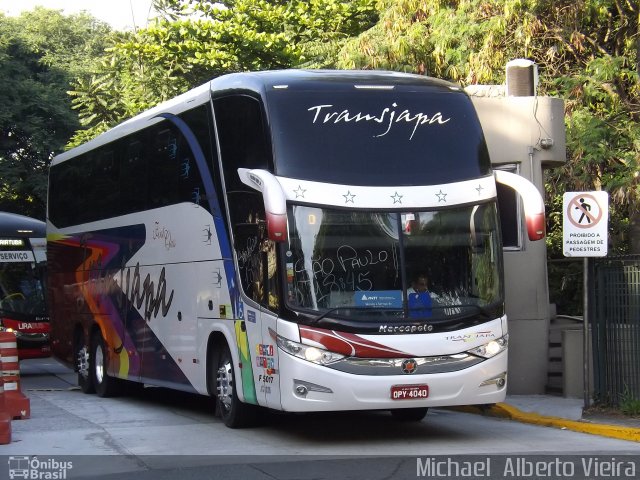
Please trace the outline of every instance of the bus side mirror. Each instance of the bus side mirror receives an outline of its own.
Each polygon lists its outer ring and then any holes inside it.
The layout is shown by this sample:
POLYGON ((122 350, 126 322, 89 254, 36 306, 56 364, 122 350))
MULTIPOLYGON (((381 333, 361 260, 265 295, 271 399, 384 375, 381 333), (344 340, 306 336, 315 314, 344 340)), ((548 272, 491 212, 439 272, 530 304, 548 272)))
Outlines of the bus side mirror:
POLYGON ((494 173, 496 181, 511 188, 517 192, 522 198, 529 240, 534 241, 545 238, 545 210, 543 198, 537 188, 530 182, 521 176, 508 172, 500 170, 495 170, 494 173))
POLYGON ((276 242, 282 242, 286 240, 287 236, 286 198, 281 186, 275 176, 266 170, 256 169, 251 170, 243 168, 239 168, 238 173, 242 182, 254 189, 262 193, 265 209, 268 238, 276 242))

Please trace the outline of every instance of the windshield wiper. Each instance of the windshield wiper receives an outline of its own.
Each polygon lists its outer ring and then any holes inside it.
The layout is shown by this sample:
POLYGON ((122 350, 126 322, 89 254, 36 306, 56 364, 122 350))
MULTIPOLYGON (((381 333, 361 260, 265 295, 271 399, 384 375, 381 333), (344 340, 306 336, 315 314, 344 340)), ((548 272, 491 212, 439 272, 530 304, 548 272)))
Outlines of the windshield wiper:
POLYGON ((493 312, 498 304, 496 303, 485 306, 480 305, 471 303, 465 304, 434 305, 431 308, 434 310, 445 311, 445 316, 450 316, 463 315, 468 316, 468 314, 478 313, 488 318, 492 316, 493 312), (459 312, 453 314, 446 312, 448 308, 450 312, 454 312, 458 308, 459 312), (468 309, 473 310, 473 312, 468 312, 465 314, 464 310, 468 309))
MULTIPOLYGON (((492 318, 495 307, 499 304, 493 304, 486 306, 482 306, 472 303, 467 304, 433 305, 429 308, 434 312, 444 312, 443 316, 437 314, 437 318, 458 317, 467 317, 474 314, 479 314, 487 318, 492 318), (454 308, 460 310, 455 313, 448 313, 447 309, 451 312, 455 312, 454 308)), ((403 310, 399 308, 390 308, 382 309, 364 306, 339 306, 328 309, 309 321, 310 324, 316 324, 333 313, 342 310, 359 310, 370 311, 373 317, 379 316, 382 312, 386 316, 391 312, 403 315, 403 310)))
POLYGON ((330 314, 339 310, 362 310, 369 311, 372 313, 378 314, 388 312, 401 312, 401 309, 397 308, 381 309, 372 307, 362 306, 341 306, 337 307, 334 307, 327 310, 321 314, 311 320, 311 323, 316 324, 321 320, 325 318, 330 314))

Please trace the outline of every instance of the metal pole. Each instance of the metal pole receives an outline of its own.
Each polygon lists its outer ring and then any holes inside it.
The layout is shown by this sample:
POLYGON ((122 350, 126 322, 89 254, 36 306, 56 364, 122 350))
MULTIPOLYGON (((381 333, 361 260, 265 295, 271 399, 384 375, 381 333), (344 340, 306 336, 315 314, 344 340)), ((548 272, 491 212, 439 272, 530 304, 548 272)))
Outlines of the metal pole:
POLYGON ((584 408, 590 408, 590 381, 589 348, 589 314, 589 257, 584 257, 583 262, 583 335, 583 374, 584 396, 584 408))

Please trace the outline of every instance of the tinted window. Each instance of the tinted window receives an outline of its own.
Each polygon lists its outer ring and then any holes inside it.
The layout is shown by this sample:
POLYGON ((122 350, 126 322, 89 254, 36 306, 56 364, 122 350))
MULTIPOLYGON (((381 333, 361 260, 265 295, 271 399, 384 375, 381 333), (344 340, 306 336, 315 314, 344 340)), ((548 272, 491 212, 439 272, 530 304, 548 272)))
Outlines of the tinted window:
POLYGON ((415 88, 411 91, 400 86, 393 90, 359 90, 323 92, 276 90, 269 93, 268 104, 274 144, 276 171, 279 176, 351 185, 432 185, 464 180, 486 175, 490 170, 489 157, 481 128, 472 104, 464 93, 447 90, 435 92, 415 88))
POLYGON ((120 166, 115 148, 106 148, 100 150, 93 155, 93 161, 90 162, 92 184, 89 188, 91 201, 96 209, 87 209, 83 211, 87 214, 87 220, 90 220, 96 215, 92 212, 98 210, 105 216, 113 216, 118 214, 121 210, 121 203, 119 197, 119 166, 120 166))
MULTIPOLYGON (((179 128, 172 122, 166 120, 55 166, 51 168, 49 213, 51 220, 60 227, 89 222, 183 202, 196 203, 208 209, 201 173, 191 146, 179 128)), ((205 175, 211 175, 212 155, 212 145, 210 128, 210 114, 208 106, 203 106, 180 115, 196 139, 204 155, 205 175)))
POLYGON ((155 208, 179 202, 179 193, 176 188, 180 169, 179 159, 180 133, 176 127, 169 123, 165 128, 155 131, 153 137, 153 146, 148 173, 148 204, 147 208, 155 208))
POLYGON ((277 259, 275 242, 268 239, 266 231, 265 212, 262 197, 258 192, 232 192, 228 194, 235 248, 237 255, 240 280, 244 292, 248 297, 272 310, 277 310, 279 303, 279 294, 277 268, 277 259))
MULTIPOLYGON (((223 205, 223 200, 221 195, 222 189, 217 163, 217 156, 215 149, 212 115, 210 105, 183 113, 181 117, 189 126, 202 150, 204 157, 205 165, 213 179, 219 204, 223 205)), ((209 210, 209 206, 202 178, 195 156, 195 152, 188 146, 186 140, 183 136, 179 160, 179 170, 177 184, 181 201, 189 201, 209 210)))
POLYGON ((246 296, 272 310, 277 310, 279 302, 277 283, 277 267, 275 243, 266 237, 264 201, 261 194, 241 182, 237 172, 237 168, 260 169, 272 169, 271 154, 261 105, 257 99, 243 95, 233 95, 214 100, 215 115, 226 187, 227 199, 242 288, 246 296))
POLYGON ((144 210, 146 205, 147 191, 147 159, 144 154, 145 148, 144 137, 139 134, 138 138, 131 138, 125 141, 123 147, 123 155, 120 167, 121 175, 120 190, 121 202, 123 206, 123 211, 127 211, 134 212, 144 210))
POLYGON ((214 103, 217 130, 219 138, 225 180, 228 191, 249 189, 240 182, 237 172, 237 168, 260 169, 269 169, 271 156, 264 125, 262 110, 260 104, 256 99, 246 96, 238 95, 217 99, 214 103))
POLYGON ((66 162, 51 168, 50 175, 49 200, 48 207, 51 220, 56 224, 62 226, 67 226, 76 222, 78 206, 76 203, 78 198, 83 198, 85 195, 84 189, 85 183, 83 180, 83 163, 84 155, 71 162, 66 162))

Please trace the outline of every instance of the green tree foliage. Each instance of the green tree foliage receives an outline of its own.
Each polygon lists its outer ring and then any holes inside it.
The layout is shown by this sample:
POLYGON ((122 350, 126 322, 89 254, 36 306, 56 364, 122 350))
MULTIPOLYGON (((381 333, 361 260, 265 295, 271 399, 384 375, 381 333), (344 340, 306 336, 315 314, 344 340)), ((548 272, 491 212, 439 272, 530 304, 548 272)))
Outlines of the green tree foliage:
POLYGON ((0 105, 0 210, 10 211, 44 219, 47 182, 47 168, 54 153, 60 152, 72 134, 79 126, 77 116, 71 108, 71 102, 67 92, 72 78, 80 77, 87 71, 96 56, 102 55, 104 49, 103 40, 110 28, 85 14, 66 17, 56 11, 39 8, 15 18, 0 15, 0 90, 2 94, 0 105))
MULTIPOLYGON (((84 128, 74 137, 74 144, 92 137, 121 120, 219 74, 236 71, 284 68, 295 66, 393 70, 423 73, 468 85, 476 83, 503 84, 505 62, 515 58, 530 58, 538 64, 540 72, 539 94, 557 96, 565 99, 568 148, 567 166, 548 173, 549 244, 552 255, 559 255, 559 196, 566 190, 606 189, 612 196, 614 239, 623 238, 630 213, 639 209, 640 106, 638 0, 229 0, 155 0, 155 5, 163 14, 162 19, 147 29, 120 35, 94 77, 78 81, 72 94, 84 128)), ((614 244, 610 251, 625 251, 625 241, 614 244)))
POLYGON ((77 83, 72 91, 74 107, 78 109, 82 125, 87 129, 77 132, 70 145, 76 145, 104 131, 116 123, 158 103, 219 75, 230 72, 286 68, 298 65, 320 66, 328 63, 327 59, 337 54, 342 42, 374 24, 377 17, 374 0, 292 0, 288 1, 268 0, 199 1, 177 0, 156 0, 156 7, 163 15, 154 25, 134 33, 122 34, 104 59, 100 71, 91 79, 77 83))
POLYGON ((633 0, 382 0, 379 24, 345 43, 336 65, 341 68, 379 68, 424 73, 458 82, 464 85, 479 83, 503 83, 505 62, 515 58, 530 58, 539 65, 541 80, 539 94, 562 97, 566 103, 568 161, 565 167, 554 170, 548 175, 549 245, 552 255, 561 255, 559 240, 561 195, 564 191, 601 189, 610 192, 613 208, 613 251, 624 251, 627 243, 615 241, 625 237, 617 234, 625 229, 629 213, 640 209, 639 167, 640 159, 640 66, 639 61, 640 39, 638 2, 633 0))

